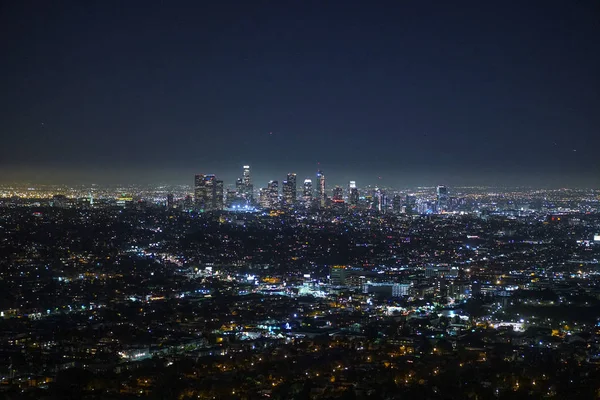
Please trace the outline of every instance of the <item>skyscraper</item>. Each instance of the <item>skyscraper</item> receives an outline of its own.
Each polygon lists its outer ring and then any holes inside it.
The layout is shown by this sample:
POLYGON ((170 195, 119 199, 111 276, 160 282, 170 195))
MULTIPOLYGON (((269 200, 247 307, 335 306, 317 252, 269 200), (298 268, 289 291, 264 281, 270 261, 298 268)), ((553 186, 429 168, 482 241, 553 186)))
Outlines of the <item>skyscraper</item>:
POLYGON ((377 187, 376 187, 373 192, 373 198, 375 203, 374 206, 379 212, 381 212, 383 208, 383 195, 382 190, 377 187))
POLYGON ((253 186, 251 178, 250 167, 249 165, 243 165, 243 174, 241 180, 241 194, 250 204, 253 200, 253 186))
POLYGON ((415 212, 416 210, 416 197, 413 195, 406 195, 405 204, 405 211, 407 214, 411 214, 415 212))
POLYGON ((268 184, 268 199, 269 207, 273 208, 277 207, 277 206, 279 202, 279 198, 278 181, 274 180, 270 180, 268 184))
POLYGON ((297 200, 297 192, 296 173, 289 173, 286 180, 282 183, 283 197, 284 203, 288 206, 294 205, 297 200))
POLYGON ((312 202, 313 194, 313 189, 312 180, 308 178, 304 180, 303 189, 303 200, 307 205, 311 203, 312 202))
POLYGON ((222 180, 215 180, 214 182, 213 201, 213 210, 223 210, 224 206, 224 185, 222 180))
POLYGON ((260 206, 264 208, 270 208, 269 189, 267 188, 260 188, 259 191, 259 198, 258 202, 260 206))
POLYGON ((403 200, 400 194, 395 194, 392 201, 392 208, 395 213, 400 213, 402 210, 402 206, 403 200))
POLYGON ((199 174, 195 176, 194 193, 194 200, 196 208, 203 211, 222 210, 223 208, 223 181, 217 180, 214 174, 199 174))
POLYGON ((244 186, 249 186, 252 184, 251 181, 250 166, 248 165, 244 165, 243 168, 243 174, 242 178, 244 186))
POLYGON ((448 211, 448 200, 449 200, 447 187, 441 185, 437 187, 437 212, 440 213, 448 211))
POLYGON ((349 204, 354 206, 358 205, 359 199, 359 194, 358 190, 356 186, 356 182, 354 181, 349 181, 348 190, 348 200, 349 204))
POLYGON ((208 196, 207 191, 208 191, 205 180, 205 176, 206 175, 202 174, 195 175, 194 188, 194 205, 199 209, 204 209, 206 201, 208 196))
POLYGON ((325 177, 323 172, 319 170, 317 173, 317 180, 318 186, 317 193, 317 197, 322 208, 325 207, 326 200, 325 185, 325 177))

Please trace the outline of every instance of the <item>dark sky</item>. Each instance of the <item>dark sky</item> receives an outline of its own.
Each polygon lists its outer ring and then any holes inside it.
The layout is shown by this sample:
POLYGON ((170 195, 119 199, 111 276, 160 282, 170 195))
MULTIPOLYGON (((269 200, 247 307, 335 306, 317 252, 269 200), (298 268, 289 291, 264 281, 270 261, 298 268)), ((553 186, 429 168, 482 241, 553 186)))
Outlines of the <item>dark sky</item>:
POLYGON ((126 182, 191 182, 194 172, 215 173, 231 184, 245 162, 252 165, 258 187, 293 170, 302 179, 321 167, 334 184, 355 178, 360 186, 373 183, 402 186, 424 184, 522 184, 560 186, 600 186, 600 4, 597 0, 529 1, 251 1, 29 1, 0 2, 0 180, 126 182))

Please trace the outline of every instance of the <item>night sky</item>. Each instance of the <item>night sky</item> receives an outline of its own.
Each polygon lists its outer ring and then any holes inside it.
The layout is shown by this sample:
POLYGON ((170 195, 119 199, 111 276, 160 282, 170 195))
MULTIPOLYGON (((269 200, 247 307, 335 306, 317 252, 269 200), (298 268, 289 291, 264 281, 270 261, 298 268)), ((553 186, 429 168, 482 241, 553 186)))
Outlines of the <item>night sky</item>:
POLYGON ((36 182, 141 182, 192 183, 194 173, 215 173, 231 184, 245 163, 252 165, 256 186, 265 186, 268 179, 283 180, 286 172, 297 172, 300 180, 322 168, 331 184, 356 179, 359 185, 374 184, 399 186, 445 184, 600 186, 600 4, 597 0, 529 1, 254 1, 18 1, 0 2, 0 181, 25 180, 36 182))

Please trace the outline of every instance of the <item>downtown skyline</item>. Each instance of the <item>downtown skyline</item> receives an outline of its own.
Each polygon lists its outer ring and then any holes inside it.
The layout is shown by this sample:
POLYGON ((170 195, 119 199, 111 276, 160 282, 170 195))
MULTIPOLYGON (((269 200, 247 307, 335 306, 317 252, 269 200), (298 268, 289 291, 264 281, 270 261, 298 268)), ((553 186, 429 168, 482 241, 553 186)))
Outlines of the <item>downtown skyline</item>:
MULTIPOLYGON (((517 176, 508 173, 502 174, 488 169, 490 175, 477 178, 467 173, 453 173, 449 171, 428 172, 421 168, 399 170, 391 171, 387 174, 368 173, 359 171, 321 168, 326 174, 328 191, 335 186, 347 186, 349 181, 356 181, 360 187, 375 186, 396 188, 434 187, 441 184, 456 187, 467 187, 471 186, 492 187, 570 188, 600 188, 599 179, 575 179, 564 171, 557 171, 554 175, 541 178, 535 171, 517 176)), ((214 174, 224 181, 225 187, 234 187, 241 166, 221 169, 199 168, 176 169, 162 168, 158 170, 129 168, 125 169, 94 168, 86 169, 63 169, 50 167, 14 170, 10 168, 3 168, 3 175, 0 179, 0 184, 20 185, 24 184, 39 185, 88 185, 92 184, 104 186, 127 185, 183 185, 193 187, 193 177, 198 174, 214 174)), ((258 187, 266 186, 270 180, 283 181, 288 173, 296 173, 298 177, 298 188, 304 179, 311 179, 316 182, 318 168, 275 169, 255 167, 252 163, 253 180, 258 187)))

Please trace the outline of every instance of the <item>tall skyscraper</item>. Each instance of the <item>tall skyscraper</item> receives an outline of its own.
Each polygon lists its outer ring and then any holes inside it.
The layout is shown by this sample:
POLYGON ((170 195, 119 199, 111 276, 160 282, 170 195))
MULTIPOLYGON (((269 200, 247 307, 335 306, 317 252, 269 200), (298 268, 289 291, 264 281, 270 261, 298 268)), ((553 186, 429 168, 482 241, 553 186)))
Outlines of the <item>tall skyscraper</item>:
POLYGON ((406 195, 405 204, 405 212, 408 214, 412 214, 417 211, 416 210, 416 197, 413 195, 406 195))
POLYGON ((241 186, 242 192, 241 194, 250 204, 253 200, 253 194, 254 190, 251 178, 250 167, 249 165, 243 165, 243 174, 241 180, 241 186))
POLYGON ((206 201, 208 195, 207 190, 205 179, 205 174, 195 174, 194 189, 194 205, 200 209, 204 209, 206 201))
POLYGON ((195 176, 194 193, 194 197, 195 207, 200 210, 206 211, 219 210, 223 210, 223 181, 217 180, 215 174, 199 174, 195 176))
POLYGON ((317 197, 322 208, 325 207, 326 200, 325 185, 325 177, 323 172, 319 170, 317 173, 317 182, 318 186, 317 193, 317 197))
POLYGON ((273 208, 277 207, 279 202, 279 198, 278 181, 274 180, 268 182, 268 199, 269 207, 273 208))
POLYGON ((283 194, 283 198, 285 205, 290 206, 295 204, 297 200, 297 181, 295 172, 287 174, 287 179, 283 182, 282 186, 283 194))
POLYGON ((224 185, 222 180, 216 180, 214 181, 213 204, 213 210, 223 210, 224 206, 224 185))
POLYGON ((359 194, 358 190, 356 186, 356 182, 354 181, 349 181, 348 190, 348 200, 349 204, 354 206, 358 205, 359 199, 359 194))
POLYGON ((448 211, 449 200, 448 191, 447 187, 441 185, 437 187, 437 212, 440 213, 448 211))
POLYGON ((242 178, 244 186, 248 186, 252 184, 251 181, 250 166, 248 165, 244 165, 243 168, 243 176, 242 178))
POLYGON ((260 188, 259 191, 259 198, 258 202, 260 206, 264 208, 270 208, 269 189, 267 188, 260 188))
POLYGON ((381 212, 383 208, 383 195, 382 190, 377 187, 376 187, 373 192, 374 206, 379 212, 381 212))
POLYGON ((400 194, 395 194, 392 201, 392 208, 395 213, 400 213, 402 210, 402 204, 403 200, 400 194))
POLYGON ((303 189, 303 200, 307 205, 311 203, 313 198, 313 189, 312 180, 308 178, 304 180, 303 189))

